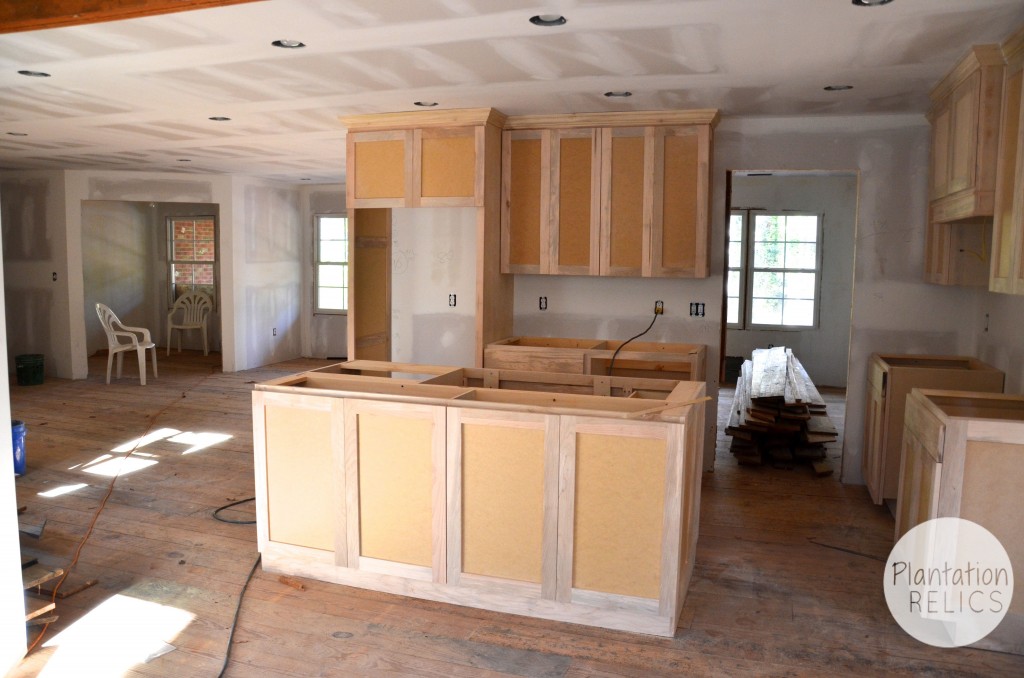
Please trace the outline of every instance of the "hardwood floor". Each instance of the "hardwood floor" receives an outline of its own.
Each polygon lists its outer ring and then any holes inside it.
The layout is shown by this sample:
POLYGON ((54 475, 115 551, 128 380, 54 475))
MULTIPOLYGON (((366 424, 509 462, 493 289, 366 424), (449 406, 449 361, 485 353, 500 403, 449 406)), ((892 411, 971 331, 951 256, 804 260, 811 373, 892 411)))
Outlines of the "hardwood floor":
MULTIPOLYGON (((967 649, 943 650, 918 643, 900 630, 886 608, 880 581, 894 525, 887 511, 871 504, 863 487, 841 485, 836 478, 816 478, 809 468, 738 467, 720 435, 715 473, 704 475, 697 568, 675 638, 664 639, 524 618, 398 597, 307 580, 283 580, 258 568, 245 594, 226 676, 547 676, 556 677, 690 675, 1023 675, 1024 657, 967 649)), ((114 448, 158 429, 232 436, 201 449, 186 451, 213 438, 165 438, 139 448, 130 459, 148 465, 118 477, 65 587, 93 577, 97 585, 56 602, 60 618, 11 676, 215 676, 220 670, 239 593, 257 554, 254 527, 213 521, 214 508, 253 495, 250 384, 326 363, 301 359, 232 375, 219 372, 218 357, 187 353, 160 359, 160 377, 141 388, 135 376, 103 384, 104 358, 91 358, 88 381, 47 380, 43 385, 11 388, 12 414, 27 423, 28 473, 16 481, 19 506, 48 521, 41 539, 22 538, 23 551, 50 565, 67 568, 109 488, 111 477, 91 473, 114 448), (159 651, 164 641, 174 648, 144 664, 145 656, 159 651), (167 619, 168 627, 148 629, 157 616, 167 619), (60 495, 52 491, 81 484, 85 486, 60 495), (121 646, 137 654, 117 659, 121 646)), ((842 395, 828 397, 831 416, 842 429, 842 395)), ((252 518, 251 503, 224 513, 225 517, 252 518)), ((838 445, 829 453, 839 474, 838 445)), ((136 374, 126 360, 125 375, 136 374)))

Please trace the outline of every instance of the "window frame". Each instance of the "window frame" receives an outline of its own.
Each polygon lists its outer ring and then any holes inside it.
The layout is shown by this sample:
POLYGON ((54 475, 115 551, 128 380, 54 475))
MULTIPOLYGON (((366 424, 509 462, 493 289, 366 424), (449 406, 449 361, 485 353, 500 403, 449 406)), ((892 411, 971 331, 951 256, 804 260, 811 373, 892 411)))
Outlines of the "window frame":
POLYGON ((166 289, 168 310, 172 310, 178 297, 174 273, 175 264, 190 264, 211 265, 213 273, 212 282, 213 291, 210 297, 213 311, 217 310, 220 287, 219 278, 219 224, 216 215, 209 214, 199 215, 180 215, 169 215, 165 217, 165 231, 167 246, 167 272, 166 289), (211 241, 213 245, 214 258, 210 261, 192 259, 188 260, 179 260, 174 258, 174 223, 181 221, 189 221, 194 222, 208 220, 213 223, 213 237, 211 241))
POLYGON ((324 315, 347 316, 350 299, 349 300, 350 281, 349 268, 351 261, 350 221, 347 212, 333 212, 313 215, 313 246, 312 250, 313 266, 312 311, 313 315, 324 315), (322 308, 319 306, 320 270, 320 265, 341 265, 345 266, 345 309, 322 308), (340 218, 345 220, 345 228, 346 258, 343 264, 336 262, 321 262, 321 220, 340 218))
POLYGON ((725 317, 726 327, 730 329, 744 329, 746 324, 747 288, 747 265, 748 255, 746 248, 749 239, 747 235, 747 224, 754 209, 732 209, 729 213, 729 222, 726 226, 725 267, 725 294, 726 300, 725 317), (728 301, 730 297, 728 291, 729 273, 737 270, 739 278, 738 310, 736 322, 728 322, 728 301), (731 221, 734 216, 741 217, 740 261, 738 266, 733 266, 729 259, 730 247, 733 241, 730 237, 731 229, 731 221))
MULTIPOLYGON (((727 323, 727 328, 754 331, 806 331, 819 329, 820 325, 823 253, 824 215, 818 212, 799 210, 770 210, 759 208, 730 210, 730 220, 733 214, 742 214, 744 219, 741 276, 740 323, 727 323), (762 324, 752 322, 754 273, 759 271, 804 272, 813 272, 815 276, 813 307, 813 323, 809 325, 762 324), (778 216, 782 217, 803 216, 815 217, 817 222, 816 234, 815 263, 814 269, 804 268, 782 268, 768 269, 755 267, 755 245, 754 238, 757 216, 778 216)), ((735 268, 729 266, 728 253, 729 240, 727 227, 727 242, 726 275, 735 268)), ((726 279, 726 296, 728 291, 726 279)))

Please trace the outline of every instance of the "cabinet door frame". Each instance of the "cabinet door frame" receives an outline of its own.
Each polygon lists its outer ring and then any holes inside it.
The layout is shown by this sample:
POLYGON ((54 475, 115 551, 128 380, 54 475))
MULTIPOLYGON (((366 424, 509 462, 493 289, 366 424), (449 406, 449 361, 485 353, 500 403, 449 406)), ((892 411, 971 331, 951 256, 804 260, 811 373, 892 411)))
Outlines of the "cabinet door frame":
POLYGON ((346 200, 348 208, 403 207, 409 206, 409 198, 413 193, 412 179, 413 175, 413 129, 398 130, 350 131, 347 136, 346 171, 346 200), (381 141, 402 141, 404 151, 402 171, 403 175, 403 194, 399 196, 360 198, 357 190, 358 172, 356 161, 357 145, 364 142, 379 142, 381 141))
MULTIPOLYGON (((546 234, 546 240, 542 238, 542 247, 547 246, 547 266, 542 265, 542 272, 567 275, 598 275, 600 270, 601 224, 601 195, 602 147, 600 130, 596 128, 546 129, 548 152, 548 209, 542 217, 542 234, 546 234), (591 140, 589 206, 590 210, 588 248, 588 265, 564 265, 560 263, 560 242, 561 220, 560 207, 562 158, 561 153, 561 140, 584 138, 591 140)), ((545 258, 542 251, 542 263, 545 258)))
POLYGON ((653 158, 653 135, 650 127, 610 127, 601 129, 601 210, 600 275, 607 276, 640 277, 650 270, 651 218, 653 212, 648 204, 653 200, 653 191, 651 185, 652 175, 648 170, 653 158), (614 230, 618 224, 613 223, 614 211, 613 199, 614 169, 614 139, 623 137, 641 138, 643 145, 642 175, 641 173, 640 237, 641 253, 640 260, 635 266, 613 265, 612 251, 614 244, 614 230))
POLYGON ((485 154, 484 125, 474 126, 427 128, 416 128, 411 139, 411 149, 406 151, 412 155, 412 162, 409 168, 411 178, 408 206, 413 207, 477 207, 483 205, 484 177, 482 162, 485 154), (474 155, 471 163, 473 174, 473 195, 438 197, 423 196, 423 146, 425 140, 463 138, 473 139, 474 155))
POLYGON ((651 192, 651 199, 645 199, 645 222, 651 223, 650 242, 650 256, 644 258, 644 277, 681 277, 704 278, 708 276, 709 268, 708 228, 709 216, 712 132, 709 125, 690 125, 688 126, 660 127, 650 128, 648 134, 653 137, 651 144, 651 157, 645 160, 645 172, 650 178, 645 189, 651 192), (665 184, 665 149, 667 137, 697 135, 697 161, 695 193, 696 211, 694 222, 694 268, 665 266, 663 260, 663 250, 666 232, 665 216, 663 212, 665 184))
POLYGON ((550 144, 550 137, 545 130, 505 130, 502 135, 501 210, 501 245, 500 264, 502 273, 525 274, 538 274, 547 272, 548 243, 550 238, 548 231, 545 206, 550 202, 550 153, 548 149, 550 144), (513 230, 512 215, 512 181, 513 141, 530 140, 540 142, 539 163, 539 202, 537 214, 538 248, 538 258, 536 263, 512 263, 513 230))

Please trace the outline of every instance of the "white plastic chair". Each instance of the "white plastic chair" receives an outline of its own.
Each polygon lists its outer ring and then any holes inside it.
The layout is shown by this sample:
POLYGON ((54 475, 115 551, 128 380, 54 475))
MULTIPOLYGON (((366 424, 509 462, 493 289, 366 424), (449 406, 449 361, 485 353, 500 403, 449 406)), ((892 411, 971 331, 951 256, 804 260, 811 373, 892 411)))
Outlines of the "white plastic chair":
POLYGON ((146 385, 146 374, 145 353, 146 349, 152 349, 152 357, 154 377, 158 377, 157 368, 156 344, 152 341, 149 330, 145 328, 125 326, 111 309, 102 303, 96 303, 96 311, 107 337, 108 345, 108 357, 106 377, 106 383, 110 384, 111 369, 114 356, 117 355, 117 377, 121 378, 124 352, 133 350, 137 352, 139 364, 139 372, 141 385, 146 385), (123 338, 128 343, 122 343, 123 338))
POLYGON ((193 291, 183 295, 176 300, 168 316, 167 355, 170 355, 172 331, 176 329, 182 331, 178 333, 178 352, 181 353, 181 336, 184 330, 200 329, 202 333, 204 349, 204 356, 208 354, 207 327, 207 318, 212 308, 212 300, 203 292, 193 291), (182 310, 182 318, 179 322, 174 321, 175 312, 182 310))

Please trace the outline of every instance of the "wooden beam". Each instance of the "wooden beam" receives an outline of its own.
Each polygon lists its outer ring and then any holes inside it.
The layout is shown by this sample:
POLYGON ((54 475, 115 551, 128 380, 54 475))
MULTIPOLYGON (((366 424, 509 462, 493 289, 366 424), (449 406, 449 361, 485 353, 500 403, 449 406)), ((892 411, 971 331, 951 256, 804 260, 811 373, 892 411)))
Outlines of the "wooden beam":
POLYGON ((138 18, 148 16, 189 10, 210 8, 256 1, 258 0, 48 0, 44 2, 0 2, 0 33, 8 33, 46 29, 109 21, 138 18))

